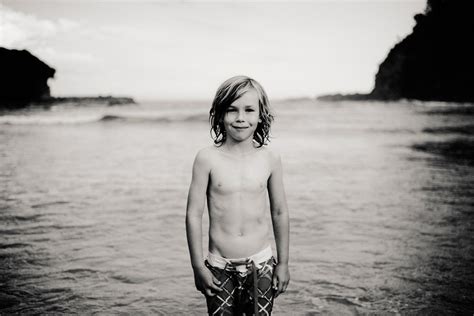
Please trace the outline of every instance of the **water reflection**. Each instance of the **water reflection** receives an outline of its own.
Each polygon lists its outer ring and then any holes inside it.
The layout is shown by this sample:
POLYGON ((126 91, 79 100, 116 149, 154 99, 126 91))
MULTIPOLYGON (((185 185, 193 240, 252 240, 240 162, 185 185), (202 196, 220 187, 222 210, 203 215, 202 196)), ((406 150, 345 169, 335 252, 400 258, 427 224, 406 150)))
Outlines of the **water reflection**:
MULTIPOLYGON (((474 165, 474 139, 457 138, 441 141, 430 141, 418 144, 413 144, 413 149, 436 155, 438 155, 432 160, 438 160, 438 163, 455 164, 465 164, 474 165)), ((462 128, 462 132, 470 134, 468 135, 473 135, 473 129, 466 130, 462 128)), ((449 128, 448 133, 443 133, 438 129, 435 134, 447 134, 452 132, 452 128, 449 128)))
MULTIPOLYGON (((420 314, 444 313, 471 314, 474 310, 474 298, 472 294, 474 289, 474 213, 474 175, 472 167, 474 166, 474 124, 462 124, 457 126, 450 125, 423 129, 424 133, 432 134, 443 138, 423 142, 412 145, 413 150, 429 154, 424 160, 427 173, 420 184, 425 208, 429 215, 419 220, 420 232, 412 238, 426 241, 426 248, 421 250, 417 255, 412 257, 412 262, 417 268, 406 276, 410 283, 414 285, 414 295, 422 308, 413 310, 420 314)), ((458 106, 458 107, 425 111, 429 115, 454 116, 453 120, 464 120, 474 113, 474 106, 458 106)))

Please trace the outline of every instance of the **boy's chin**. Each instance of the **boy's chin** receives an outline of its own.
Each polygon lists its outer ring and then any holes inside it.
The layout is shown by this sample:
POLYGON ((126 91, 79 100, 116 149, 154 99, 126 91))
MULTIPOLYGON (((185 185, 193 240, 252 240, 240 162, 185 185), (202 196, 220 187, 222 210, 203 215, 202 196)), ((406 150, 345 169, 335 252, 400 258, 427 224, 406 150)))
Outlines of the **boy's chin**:
POLYGON ((253 138, 252 135, 248 136, 243 136, 237 135, 232 137, 232 140, 236 142, 243 142, 253 138))

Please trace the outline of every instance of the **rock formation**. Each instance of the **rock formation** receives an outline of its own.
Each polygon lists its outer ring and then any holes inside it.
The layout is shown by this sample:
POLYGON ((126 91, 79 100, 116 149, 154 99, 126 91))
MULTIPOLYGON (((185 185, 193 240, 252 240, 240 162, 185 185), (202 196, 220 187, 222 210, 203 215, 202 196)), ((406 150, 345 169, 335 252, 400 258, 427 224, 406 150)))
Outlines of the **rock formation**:
POLYGON ((9 108, 16 108, 24 106, 32 102, 41 100, 50 97, 50 90, 47 83, 48 79, 54 77, 55 70, 25 50, 11 50, 0 47, 0 107, 9 108))
POLYGON ((59 103, 69 103, 73 105, 87 105, 93 103, 111 105, 134 104, 135 102, 132 98, 126 97, 101 96, 95 97, 54 97, 50 95, 50 89, 47 82, 49 78, 54 78, 55 70, 25 50, 11 50, 0 47, 0 109, 11 110, 21 108, 34 104, 38 104, 42 106, 47 106, 59 103))
POLYGON ((473 44, 474 34, 474 2, 469 0, 458 1, 440 0, 429 0, 425 14, 419 14, 415 16, 416 24, 412 33, 394 47, 380 66, 375 81, 375 86, 370 95, 376 99, 397 99, 401 98, 425 100, 432 100, 466 102, 474 101, 474 48, 473 44))
POLYGON ((474 102, 474 48, 472 44, 474 36, 474 1, 470 0, 451 1, 447 0, 428 0, 424 14, 418 14, 414 16, 416 23, 413 32, 393 47, 386 58, 380 65, 376 75, 374 89, 368 94, 322 96, 320 99, 328 100, 355 99, 395 100, 404 98, 409 99, 462 102, 474 102))

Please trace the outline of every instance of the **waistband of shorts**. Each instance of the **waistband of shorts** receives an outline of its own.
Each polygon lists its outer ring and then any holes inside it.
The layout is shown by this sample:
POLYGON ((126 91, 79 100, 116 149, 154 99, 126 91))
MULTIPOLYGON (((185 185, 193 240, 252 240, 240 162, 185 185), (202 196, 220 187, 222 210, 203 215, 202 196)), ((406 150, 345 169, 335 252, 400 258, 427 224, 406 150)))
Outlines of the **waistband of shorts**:
POLYGON ((228 268, 230 266, 234 269, 242 273, 247 272, 249 264, 253 263, 257 269, 261 269, 261 264, 271 259, 273 255, 272 250, 270 244, 267 247, 260 251, 248 257, 231 259, 229 258, 225 258, 210 252, 208 254, 207 260, 210 265, 217 268, 224 269, 228 268))

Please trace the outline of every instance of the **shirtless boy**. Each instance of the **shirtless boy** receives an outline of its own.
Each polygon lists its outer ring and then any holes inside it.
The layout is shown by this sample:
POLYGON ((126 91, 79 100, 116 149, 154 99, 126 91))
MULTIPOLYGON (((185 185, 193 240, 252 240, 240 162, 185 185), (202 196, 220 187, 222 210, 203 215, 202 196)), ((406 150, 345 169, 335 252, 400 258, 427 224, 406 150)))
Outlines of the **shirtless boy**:
POLYGON ((286 291, 290 278, 288 266, 289 254, 289 218, 282 177, 282 169, 280 156, 266 147, 269 137, 270 127, 273 117, 270 113, 268 99, 265 92, 259 83, 243 75, 227 79, 218 89, 210 111, 211 130, 215 145, 201 150, 196 154, 188 198, 186 220, 187 237, 196 288, 206 296, 209 315, 270 315, 273 307, 273 298, 286 291), (207 261, 203 259, 202 242, 202 218, 206 200, 209 214, 209 240, 207 261), (277 253, 277 261, 273 257, 270 242, 270 232, 265 220, 267 191, 270 204, 270 208, 277 253))

